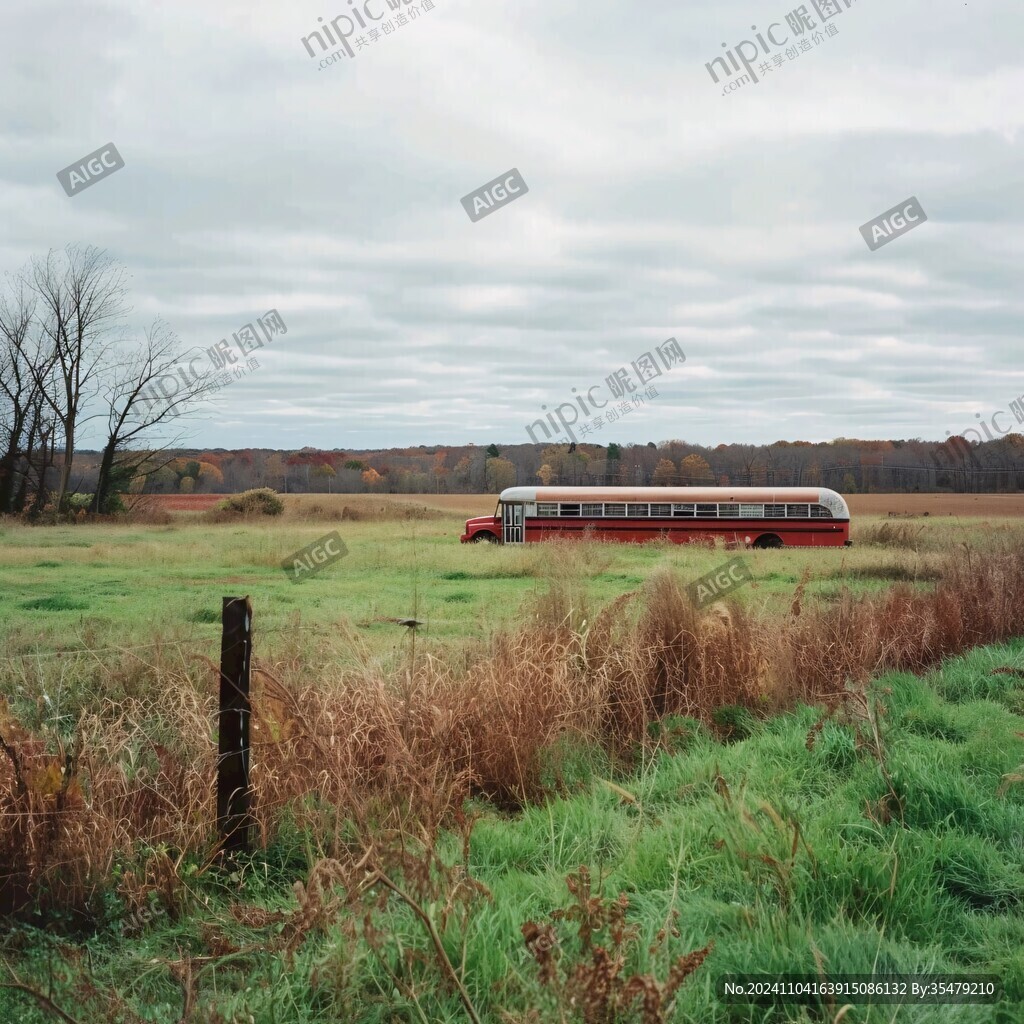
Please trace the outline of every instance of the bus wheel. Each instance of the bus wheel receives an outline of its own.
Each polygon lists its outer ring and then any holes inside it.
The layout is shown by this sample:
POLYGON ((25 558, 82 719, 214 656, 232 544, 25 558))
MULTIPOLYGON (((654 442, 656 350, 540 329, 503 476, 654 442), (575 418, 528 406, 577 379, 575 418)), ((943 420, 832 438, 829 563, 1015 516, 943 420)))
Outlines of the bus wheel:
POLYGON ((753 544, 753 548, 758 549, 780 548, 784 546, 781 538, 776 535, 761 535, 753 544))
POLYGON ((483 542, 492 543, 496 543, 497 539, 494 534, 487 532, 478 532, 472 539, 472 543, 478 543, 483 542))

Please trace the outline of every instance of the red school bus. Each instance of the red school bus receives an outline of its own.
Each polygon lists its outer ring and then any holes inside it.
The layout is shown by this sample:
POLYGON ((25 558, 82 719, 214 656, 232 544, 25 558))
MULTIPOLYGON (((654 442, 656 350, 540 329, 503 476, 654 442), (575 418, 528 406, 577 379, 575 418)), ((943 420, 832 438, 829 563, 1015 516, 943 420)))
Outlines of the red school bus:
POLYGON ((849 546, 849 507, 841 495, 826 488, 677 487, 511 487, 501 491, 494 516, 469 518, 460 541, 515 544, 561 537, 576 537, 627 542, 642 542, 663 537, 676 543, 711 542, 718 537, 731 544, 760 548, 791 546, 849 546))

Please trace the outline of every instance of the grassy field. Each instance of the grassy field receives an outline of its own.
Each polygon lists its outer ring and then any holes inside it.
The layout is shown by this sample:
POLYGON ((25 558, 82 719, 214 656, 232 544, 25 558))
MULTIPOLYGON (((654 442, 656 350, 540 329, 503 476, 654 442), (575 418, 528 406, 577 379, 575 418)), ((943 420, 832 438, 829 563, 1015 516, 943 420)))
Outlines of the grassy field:
POLYGON ((735 553, 667 545, 534 545, 517 550, 457 543, 464 516, 489 512, 494 498, 298 496, 280 519, 214 524, 189 511, 167 523, 36 528, 0 523, 0 792, 6 824, 0 854, 30 877, 33 899, 4 939, 1 1020, 154 1021, 552 1024, 679 1021, 1019 1021, 1024 1000, 1024 643, 1024 505, 995 499, 975 510, 882 504, 855 520, 853 549, 743 552, 755 580, 709 611, 695 612, 681 590, 735 553), (221 596, 250 595, 255 620, 253 776, 260 851, 225 870, 212 866, 213 715, 221 596), (751 1006, 719 999, 715 980, 730 972, 825 972, 970 972, 1000 977, 1002 996, 994 1006, 751 1006), (350 553, 302 585, 290 584, 279 564, 289 553, 338 528, 350 553), (389 620, 412 615, 427 623, 413 635, 389 620))
MULTIPOLYGON (((413 616, 428 623, 418 634, 425 651, 443 651, 465 641, 486 639, 520 618, 523 603, 563 574, 566 560, 551 559, 548 547, 507 548, 459 544, 464 515, 492 510, 493 498, 458 495, 378 499, 314 496, 289 497, 289 510, 282 519, 236 525, 203 523, 197 513, 178 513, 168 526, 71 526, 43 529, 0 525, 0 631, 10 655, 168 640, 190 644, 208 654, 218 648, 221 596, 248 595, 253 599, 257 632, 271 646, 292 642, 304 630, 333 630, 344 620, 382 658, 403 650, 403 630, 384 620, 413 616), (282 559, 332 529, 339 529, 350 554, 312 579, 293 585, 281 569, 282 559)), ((941 556, 962 542, 978 547, 1024 538, 1024 503, 1018 502, 1000 518, 949 517, 891 521, 874 516, 854 519, 854 548, 744 553, 756 581, 736 597, 748 606, 767 610, 790 594, 805 572, 810 574, 809 593, 830 601, 844 585, 857 591, 876 590, 897 581, 932 581, 941 556), (882 526, 898 531, 890 544, 878 543, 875 536, 882 526)), ((654 571, 665 567, 689 581, 718 566, 733 554, 685 546, 590 545, 571 567, 590 606, 595 609, 634 589, 654 571)))

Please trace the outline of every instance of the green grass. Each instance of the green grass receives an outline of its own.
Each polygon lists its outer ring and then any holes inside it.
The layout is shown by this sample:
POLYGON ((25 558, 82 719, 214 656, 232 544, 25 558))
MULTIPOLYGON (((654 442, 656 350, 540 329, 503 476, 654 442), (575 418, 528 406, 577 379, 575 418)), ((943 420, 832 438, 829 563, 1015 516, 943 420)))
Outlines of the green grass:
POLYGON ((54 612, 82 610, 88 607, 88 603, 64 594, 35 598, 22 602, 18 605, 19 609, 27 611, 41 611, 54 612))
MULTIPOLYGON (((885 769, 902 804, 902 820, 885 816, 886 776, 849 721, 831 720, 807 743, 819 712, 806 706, 765 722, 738 708, 720 708, 711 727, 681 717, 650 726, 661 747, 626 770, 602 749, 565 738, 547 751, 543 776, 549 798, 513 816, 477 801, 468 868, 491 895, 477 904, 463 931, 450 922, 443 940, 486 1024, 500 1024, 499 1008, 523 1023, 528 1007, 546 1007, 536 1024, 562 1024, 523 945, 520 926, 569 905, 565 877, 586 863, 609 897, 625 891, 639 936, 626 968, 666 976, 667 954, 652 958, 646 949, 675 909, 680 935, 666 940, 672 956, 715 942, 711 956, 681 990, 672 1022, 832 1021, 825 1011, 726 1005, 714 996, 714 980, 726 972, 813 972, 819 958, 835 972, 905 971, 997 974, 1007 991, 999 1006, 855 1007, 843 1021, 1020 1022, 1024 989, 1024 785, 1003 780, 1024 765, 1024 677, 993 669, 1024 668, 1024 641, 950 660, 925 678, 889 674, 872 688, 881 703, 885 769)), ((567 561, 554 544, 515 548, 458 544, 461 519, 415 522, 205 524, 184 519, 169 527, 82 526, 39 529, 4 524, 0 549, 0 694, 27 727, 51 730, 135 686, 147 655, 112 666, 103 656, 49 657, 56 651, 130 648, 159 642, 179 649, 181 670, 198 682, 208 670, 189 656, 218 657, 221 597, 247 593, 254 601, 257 656, 302 658, 308 631, 356 636, 385 663, 405 664, 410 637, 385 619, 413 615, 429 623, 417 636, 417 653, 445 658, 525 619, 524 605, 554 583, 568 585, 590 615, 666 567, 688 582, 721 565, 733 552, 666 545, 584 545, 567 561), (279 567, 287 555, 338 527, 350 554, 297 587, 279 567)), ((325 838, 286 827, 234 877, 184 862, 188 898, 179 918, 154 904, 154 917, 125 936, 118 928, 130 915, 112 877, 86 920, 50 916, 42 927, 18 926, 0 940, 0 957, 83 1024, 111 1020, 179 1021, 183 989, 169 966, 191 957, 197 998, 191 1021, 385 1024, 466 1021, 465 1010, 430 958, 427 935, 408 907, 390 898, 377 913, 390 967, 412 979, 418 1003, 397 990, 364 940, 352 940, 341 912, 305 937, 290 960, 280 951, 285 921, 260 928, 236 920, 233 905, 293 914, 295 880, 306 880, 325 838), (103 992, 116 992, 122 1005, 107 1005, 103 992)), ((918 553, 873 547, 744 553, 755 579, 734 597, 753 609, 785 612, 806 575, 806 601, 833 601, 843 587, 869 594, 902 582, 930 588, 939 556, 964 534, 983 547, 990 525, 929 522, 918 553)), ((55 1017, 25 996, 0 988, 0 1020, 40 1024, 55 1017)), ((460 837, 445 832, 441 846, 449 863, 459 859, 460 837)), ((341 665, 350 656, 345 639, 329 650, 341 665)), ((440 928, 441 898, 428 911, 440 928)), ((137 872, 145 850, 121 869, 137 872)), ((996 524, 1003 540, 1016 525, 996 524)))
MULTIPOLYGON (((718 1001, 714 981, 730 972, 815 972, 819 958, 834 973, 906 972, 998 975, 1005 991, 998 1006, 854 1007, 843 1021, 1019 1022, 1024 993, 1024 783, 1000 787, 1004 777, 1024 763, 1024 720, 1011 710, 1024 680, 991 669, 1024 664, 1024 642, 973 651, 924 678, 892 673, 871 688, 882 706, 883 762, 903 803, 903 821, 866 813, 887 794, 881 765, 856 739, 852 722, 829 721, 810 746, 806 740, 820 713, 806 706, 763 723, 745 723, 746 737, 726 743, 695 722, 679 719, 659 726, 670 747, 643 759, 637 769, 620 774, 599 750, 568 746, 552 753, 551 797, 513 817, 478 803, 468 869, 490 892, 468 920, 463 978, 484 1022, 497 1024, 499 1007, 515 1013, 547 1004, 519 927, 568 905, 565 877, 585 863, 608 896, 629 895, 628 919, 641 931, 626 968, 665 976, 666 956, 652 960, 645 948, 675 909, 679 938, 669 937, 666 951, 674 956, 714 941, 712 955, 681 989, 672 1022, 766 1022, 832 1020, 794 1004, 755 1008, 718 1001)), ((7 938, 7 960, 42 986, 56 963, 55 1001, 73 998, 72 974, 118 992, 145 1020, 176 1021, 182 996, 166 965, 184 955, 208 956, 211 925, 249 952, 227 957, 199 974, 198 1005, 215 1008, 223 1020, 270 1022, 340 1020, 361 1024, 407 1021, 464 1022, 466 1013, 431 961, 409 967, 420 1009, 396 990, 365 943, 347 938, 341 921, 309 934, 288 965, 277 954, 259 952, 281 930, 246 928, 227 914, 232 902, 288 911, 295 907, 290 885, 308 874, 315 840, 287 830, 237 878, 209 872, 193 880, 190 912, 178 922, 160 913, 129 941, 112 928, 122 910, 113 894, 96 930, 73 939, 20 928, 7 938)), ((401 950, 429 952, 425 932, 406 906, 390 899, 377 914, 393 969, 403 970, 401 950)), ((0 993, 0 1019, 40 1024, 50 1018, 20 995, 0 993)), ((458 928, 450 926, 444 937, 450 955, 458 962, 458 928)), ((98 1010, 78 1006, 78 1021, 106 1020, 98 1010)), ((442 839, 450 862, 458 858, 457 836, 442 839)), ((573 929, 561 926, 568 949, 573 929)))
MULTIPOLYGON (((563 579, 565 561, 552 556, 552 546, 460 545, 461 519, 453 516, 421 521, 312 522, 285 517, 261 522, 207 525, 184 516, 168 527, 89 525, 48 528, 5 526, 0 555, 0 635, 9 654, 150 642, 155 639, 179 640, 207 653, 216 647, 222 596, 248 595, 253 599, 255 628, 267 644, 298 627, 331 631, 341 619, 354 624, 382 656, 390 655, 403 638, 395 628, 375 629, 376 620, 414 616, 429 623, 419 634, 423 651, 434 653, 487 637, 520 619, 524 603, 556 580, 572 583, 593 610, 638 587, 654 571, 668 566, 685 581, 696 579, 734 556, 732 552, 658 543, 644 545, 586 544, 584 558, 573 560, 573 579, 563 579), (350 554, 297 586, 280 569, 283 558, 333 529, 340 529, 350 554)), ((952 543, 967 537, 975 544, 1021 532, 1016 523, 935 522, 928 525, 920 554, 878 547, 745 552, 755 582, 735 592, 735 599, 754 608, 787 607, 797 583, 808 574, 807 599, 834 600, 843 586, 858 592, 877 592, 900 580, 928 588, 934 579, 936 560, 952 543)))

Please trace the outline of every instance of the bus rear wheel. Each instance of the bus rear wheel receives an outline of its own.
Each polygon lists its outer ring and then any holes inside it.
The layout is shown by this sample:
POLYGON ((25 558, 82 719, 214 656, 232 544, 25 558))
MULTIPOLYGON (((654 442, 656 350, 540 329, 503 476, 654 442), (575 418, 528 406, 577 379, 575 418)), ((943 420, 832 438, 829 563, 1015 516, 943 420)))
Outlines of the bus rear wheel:
POLYGON ((771 549, 780 548, 784 546, 782 539, 776 535, 768 535, 759 536, 752 546, 756 549, 771 549))

